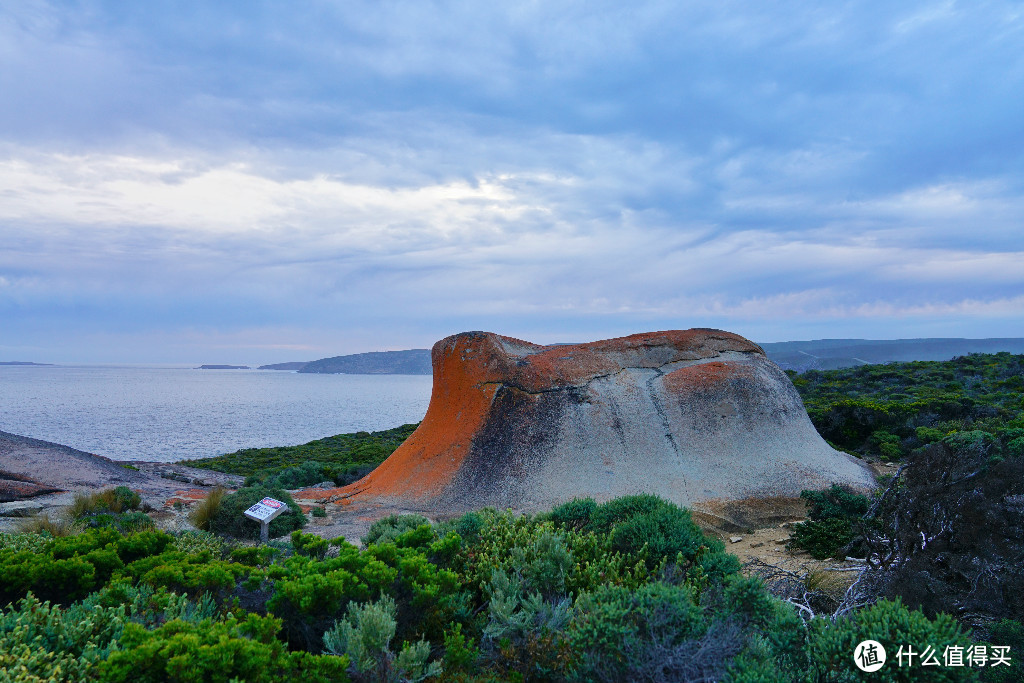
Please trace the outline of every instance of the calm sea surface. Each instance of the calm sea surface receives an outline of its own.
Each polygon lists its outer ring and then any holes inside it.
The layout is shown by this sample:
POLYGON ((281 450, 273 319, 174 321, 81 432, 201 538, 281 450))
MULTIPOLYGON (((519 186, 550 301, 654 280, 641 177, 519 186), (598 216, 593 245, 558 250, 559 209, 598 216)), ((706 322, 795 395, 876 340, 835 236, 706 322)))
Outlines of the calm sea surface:
POLYGON ((0 430, 50 441, 121 460, 167 461, 216 455, 248 447, 293 445, 340 433, 382 430, 423 419, 431 391, 431 376, 302 374, 278 371, 204 370, 176 367, 124 367, 74 366, 46 367, 0 366, 0 430))

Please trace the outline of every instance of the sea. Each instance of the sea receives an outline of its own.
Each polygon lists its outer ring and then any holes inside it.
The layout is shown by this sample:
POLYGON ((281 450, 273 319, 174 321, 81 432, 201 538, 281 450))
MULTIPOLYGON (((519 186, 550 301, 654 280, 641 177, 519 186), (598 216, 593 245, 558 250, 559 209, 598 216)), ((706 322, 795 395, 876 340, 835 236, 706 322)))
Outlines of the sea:
POLYGON ((422 420, 429 401, 432 377, 425 375, 372 375, 316 374, 262 370, 200 370, 187 366, 0 366, 0 430, 57 443, 114 459, 168 462, 219 455, 244 448, 295 445, 341 433, 382 430, 422 420))

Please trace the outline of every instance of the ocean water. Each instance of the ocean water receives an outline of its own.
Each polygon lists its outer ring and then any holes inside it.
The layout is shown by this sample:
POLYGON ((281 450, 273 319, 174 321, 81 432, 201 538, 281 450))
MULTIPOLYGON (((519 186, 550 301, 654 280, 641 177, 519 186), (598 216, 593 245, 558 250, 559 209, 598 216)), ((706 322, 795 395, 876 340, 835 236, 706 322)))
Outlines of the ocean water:
POLYGON ((54 442, 119 460, 175 461, 186 458, 207 457, 250 447, 293 445, 340 433, 382 430, 423 419, 429 400, 432 377, 416 375, 330 375, 248 370, 201 370, 180 367, 96 366, 0 366, 0 430, 54 442))

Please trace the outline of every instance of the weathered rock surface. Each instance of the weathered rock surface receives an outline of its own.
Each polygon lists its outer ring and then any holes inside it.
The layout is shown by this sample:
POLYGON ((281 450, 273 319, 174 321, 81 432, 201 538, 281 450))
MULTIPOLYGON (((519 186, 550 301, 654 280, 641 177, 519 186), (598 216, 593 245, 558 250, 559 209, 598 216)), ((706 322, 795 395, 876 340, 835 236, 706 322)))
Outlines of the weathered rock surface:
POLYGON ((443 339, 432 348, 433 392, 426 418, 410 438, 370 475, 330 496, 334 500, 387 504, 441 514, 490 507, 542 510, 575 497, 592 496, 600 501, 627 494, 654 493, 684 506, 702 502, 708 511, 732 500, 797 497, 802 489, 826 487, 835 481, 866 490, 874 485, 870 472, 857 459, 829 448, 814 429, 791 382, 755 344, 735 334, 708 329, 648 333, 579 345, 543 346, 486 332, 467 332, 443 339))

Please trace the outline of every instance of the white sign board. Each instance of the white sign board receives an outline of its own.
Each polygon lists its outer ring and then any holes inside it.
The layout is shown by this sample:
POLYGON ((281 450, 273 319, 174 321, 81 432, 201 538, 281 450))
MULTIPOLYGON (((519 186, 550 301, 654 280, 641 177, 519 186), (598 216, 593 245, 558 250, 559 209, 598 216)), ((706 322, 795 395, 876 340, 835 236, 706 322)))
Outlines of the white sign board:
POLYGON ((268 523, 282 513, 288 510, 286 504, 273 498, 266 497, 249 508, 244 511, 244 515, 249 518, 264 524, 268 523))

